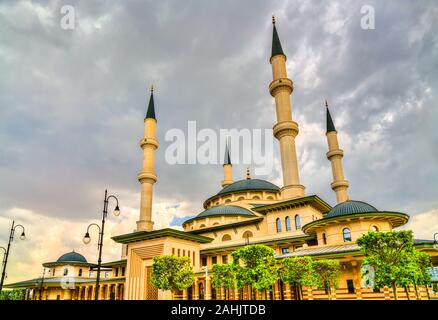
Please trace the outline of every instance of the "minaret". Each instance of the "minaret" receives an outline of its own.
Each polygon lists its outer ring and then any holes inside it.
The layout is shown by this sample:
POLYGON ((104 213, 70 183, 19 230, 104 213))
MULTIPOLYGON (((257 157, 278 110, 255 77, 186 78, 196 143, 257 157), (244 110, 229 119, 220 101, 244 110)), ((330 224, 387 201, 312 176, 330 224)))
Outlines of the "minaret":
POLYGON ((326 134, 328 145, 329 150, 326 155, 332 166, 333 181, 330 185, 336 194, 337 203, 345 202, 349 199, 348 197, 347 190, 349 185, 348 181, 344 177, 342 160, 343 156, 343 150, 340 150, 337 136, 337 132, 332 119, 328 107, 327 99, 325 102, 327 118, 327 130, 326 134))
POLYGON ((224 179, 222 182, 222 187, 225 187, 233 183, 232 170, 232 164, 231 162, 229 148, 227 143, 226 145, 224 161, 223 167, 224 173, 224 179))
POLYGON ((283 199, 295 198, 304 196, 304 186, 300 184, 296 151, 295 138, 299 132, 298 125, 292 118, 291 105, 290 97, 293 90, 293 82, 287 78, 286 65, 286 56, 283 52, 276 28, 275 23, 275 18, 273 15, 273 27, 272 50, 270 61, 272 68, 273 80, 269 86, 270 94, 275 98, 277 122, 273 129, 275 137, 279 140, 280 146, 281 159, 283 178, 283 187, 281 190, 281 195, 283 199))
POLYGON ((156 125, 157 123, 155 115, 153 92, 153 87, 152 85, 150 98, 146 116, 144 120, 144 138, 140 141, 140 145, 143 151, 143 166, 141 171, 138 175, 138 179, 141 185, 140 219, 137 222, 137 231, 153 231, 152 210, 152 204, 153 186, 157 180, 154 170, 154 160, 155 152, 158 147, 158 141, 156 137, 156 125))

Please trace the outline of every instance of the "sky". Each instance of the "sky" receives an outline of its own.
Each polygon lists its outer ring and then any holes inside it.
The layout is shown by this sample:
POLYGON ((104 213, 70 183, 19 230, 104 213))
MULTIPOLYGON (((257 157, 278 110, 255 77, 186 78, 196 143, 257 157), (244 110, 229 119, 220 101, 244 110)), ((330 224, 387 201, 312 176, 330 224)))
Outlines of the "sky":
MULTIPOLYGON (((105 188, 118 197, 122 214, 108 219, 104 250, 105 261, 119 259, 121 250, 109 237, 133 231, 139 215, 140 190, 137 175, 142 165, 142 152, 139 146, 151 83, 155 88, 154 94, 159 146, 156 155, 157 182, 154 188, 153 220, 156 228, 179 227, 182 221, 202 211, 202 201, 219 191, 223 173, 221 165, 182 164, 172 165, 165 162, 165 133, 174 128, 187 132, 188 121, 196 121, 198 129, 271 129, 276 122, 274 101, 267 90, 272 77, 269 61, 272 37, 271 15, 276 14, 277 28, 287 60, 288 77, 293 80, 292 113, 301 130, 296 140, 301 181, 308 195, 315 193, 332 205, 336 204, 330 185, 332 180, 330 164, 326 158, 325 116, 324 99, 328 101, 344 154, 343 162, 351 199, 369 202, 380 210, 401 211, 412 215, 406 228, 414 230, 416 238, 431 239, 438 230, 438 136, 435 129, 438 118, 438 4, 434 1, 270 1, 252 0, 230 1, 17 1, 0 1, 0 246, 6 246, 12 219, 26 227, 27 240, 14 240, 8 267, 8 282, 40 276, 43 262, 56 260, 63 253, 75 250, 94 263, 97 255, 97 230, 91 230, 92 243, 86 247, 81 240, 89 224, 100 220, 105 188), (372 29, 361 28, 362 6, 372 6, 376 23, 372 29), (64 29, 61 23, 65 4, 74 8, 74 29, 64 29)), ((261 178, 282 186, 278 142, 274 140, 274 170, 261 178)), ((234 180, 245 178, 245 165, 234 165, 234 180)))

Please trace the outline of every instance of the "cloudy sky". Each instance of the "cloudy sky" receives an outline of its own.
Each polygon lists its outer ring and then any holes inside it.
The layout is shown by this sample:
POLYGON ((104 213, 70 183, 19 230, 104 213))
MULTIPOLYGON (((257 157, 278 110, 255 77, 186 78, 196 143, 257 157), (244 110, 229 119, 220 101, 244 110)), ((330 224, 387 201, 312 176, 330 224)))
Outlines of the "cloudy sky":
MULTIPOLYGON (((166 148, 165 133, 174 127, 187 131, 187 121, 196 121, 198 129, 271 129, 275 121, 274 102, 267 89, 272 77, 269 62, 272 32, 271 15, 276 14, 278 31, 287 57, 287 69, 295 87, 292 99, 293 116, 300 126, 297 145, 301 179, 307 194, 317 194, 334 206, 335 198, 330 186, 331 176, 330 165, 325 156, 326 151, 324 99, 328 100, 345 154, 344 165, 351 198, 366 201, 381 209, 406 212, 413 216, 408 227, 415 230, 417 238, 430 238, 438 229, 438 135, 436 129, 438 121, 438 8, 435 1, 200 1, 14 1, 0 2, 0 245, 6 246, 11 219, 26 226, 28 240, 14 242, 8 270, 8 282, 41 275, 43 262, 54 260, 63 253, 75 249, 94 262, 97 251, 96 245, 83 246, 81 239, 88 224, 99 220, 105 187, 119 198, 123 214, 109 219, 104 254, 106 260, 119 258, 120 249, 108 237, 132 231, 138 218, 139 186, 136 176, 141 167, 142 155, 138 142, 142 135, 150 84, 156 85, 155 100, 160 146, 156 155, 158 182, 155 186, 153 215, 157 228, 179 225, 185 218, 201 211, 203 200, 219 191, 222 172, 221 165, 168 165, 164 158, 166 148), (371 4, 375 13, 375 29, 361 29, 361 8, 371 4), (72 5, 75 14, 74 29, 63 29, 60 24, 63 5, 72 5)), ((276 168, 269 175, 258 177, 282 184, 276 141, 274 150, 276 168)), ((235 179, 244 178, 244 165, 234 167, 235 179)))

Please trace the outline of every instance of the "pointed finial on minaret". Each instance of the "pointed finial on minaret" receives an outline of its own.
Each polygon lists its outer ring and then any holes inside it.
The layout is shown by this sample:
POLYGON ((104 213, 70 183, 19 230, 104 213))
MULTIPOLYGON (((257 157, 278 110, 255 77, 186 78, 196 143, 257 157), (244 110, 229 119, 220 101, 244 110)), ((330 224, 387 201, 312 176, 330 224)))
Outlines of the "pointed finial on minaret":
POLYGON ((325 99, 326 113, 327 113, 326 118, 326 129, 327 129, 326 133, 331 132, 336 132, 336 131, 331 115, 329 110, 328 105, 327 99, 325 99))
POLYGON ((249 180, 251 179, 250 167, 248 165, 246 172, 246 179, 249 180))
POLYGON ((153 93, 154 89, 153 85, 151 85, 150 92, 151 92, 150 97, 149 103, 145 119, 154 119, 156 120, 155 112, 154 103, 153 93))
POLYGON ((284 52, 283 51, 279 37, 277 32, 276 25, 275 26, 276 21, 275 16, 272 16, 273 29, 272 46, 271 54, 271 58, 277 55, 281 55, 285 56, 284 52))
POLYGON ((232 165, 230 157, 229 144, 228 140, 230 139, 227 138, 225 151, 224 160, 224 165, 232 165))

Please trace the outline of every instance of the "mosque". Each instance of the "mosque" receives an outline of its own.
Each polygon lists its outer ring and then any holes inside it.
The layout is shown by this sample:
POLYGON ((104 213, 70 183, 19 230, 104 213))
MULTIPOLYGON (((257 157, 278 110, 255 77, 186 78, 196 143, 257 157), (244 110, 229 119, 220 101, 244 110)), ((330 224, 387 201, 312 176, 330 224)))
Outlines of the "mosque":
MULTIPOLYGON (((283 183, 281 187, 264 180, 253 178, 248 171, 245 179, 234 181, 233 168, 228 147, 223 165, 223 179, 220 190, 203 202, 204 211, 182 223, 183 231, 170 228, 155 229, 152 217, 153 187, 157 180, 154 168, 154 157, 159 144, 156 136, 157 124, 153 94, 151 93, 144 124, 144 136, 140 141, 143 156, 142 169, 138 175, 141 191, 140 215, 134 232, 111 237, 117 243, 122 244, 123 252, 120 260, 104 263, 101 273, 101 284, 98 291, 99 299, 151 300, 158 299, 225 299, 225 291, 212 288, 210 274, 213 264, 230 262, 232 251, 248 244, 264 244, 274 249, 278 260, 286 257, 309 256, 315 259, 338 259, 341 265, 339 288, 333 290, 332 299, 392 299, 392 288, 374 290, 366 287, 362 284, 360 271, 362 256, 356 241, 360 236, 369 231, 390 231, 407 223, 410 217, 405 213, 379 209, 365 202, 350 199, 348 193, 349 184, 344 174, 343 165, 344 153, 340 146, 336 129, 326 101, 326 134, 328 149, 326 156, 331 165, 333 180, 331 187, 336 195, 337 204, 333 207, 317 195, 308 194, 300 181, 295 140, 299 132, 299 126, 292 116, 291 97, 294 87, 287 74, 286 60, 273 18, 272 52, 269 61, 272 68, 272 81, 269 85, 269 92, 275 100, 276 121, 272 130, 280 146, 283 183), (153 258, 161 255, 173 255, 190 257, 195 274, 195 281, 192 287, 177 293, 159 290, 150 283, 153 258)), ((63 255, 56 261, 42 264, 48 271, 44 277, 11 284, 4 286, 10 288, 26 288, 28 299, 72 299, 85 300, 94 299, 95 290, 96 265, 88 262, 80 253, 71 252, 63 255)), ((272 292, 268 293, 267 299, 283 300, 294 299, 295 292, 289 285, 278 280, 272 292)), ((438 253, 431 240, 415 240, 416 249, 432 254, 433 265, 438 265, 438 253)), ((327 292, 308 288, 303 293, 303 299, 328 299, 327 292)), ((229 296, 232 300, 249 299, 249 292, 245 289, 235 289, 229 296)), ((420 298, 427 299, 432 293, 431 288, 419 288, 420 298)), ((404 290, 400 288, 399 298, 404 299, 408 298, 404 290)), ((409 294, 415 299, 413 288, 409 294)))

